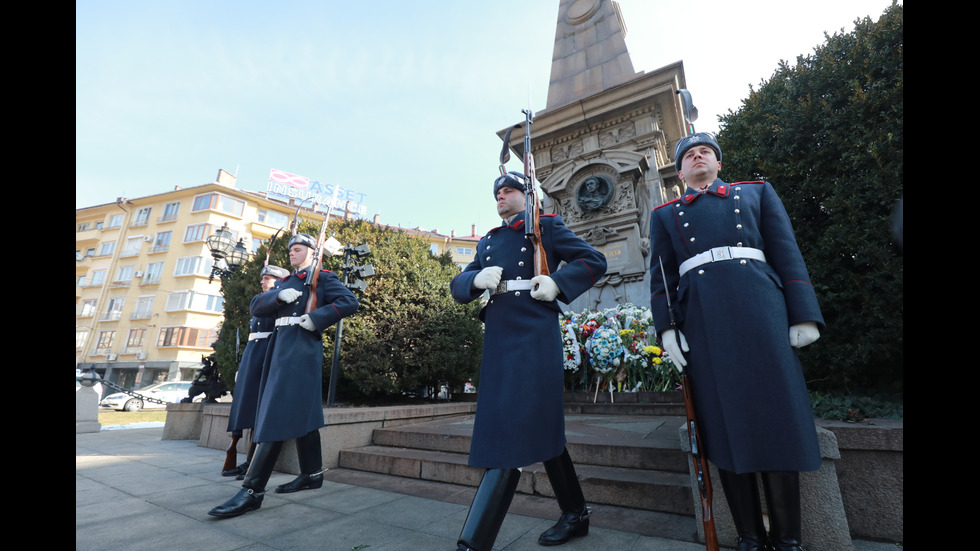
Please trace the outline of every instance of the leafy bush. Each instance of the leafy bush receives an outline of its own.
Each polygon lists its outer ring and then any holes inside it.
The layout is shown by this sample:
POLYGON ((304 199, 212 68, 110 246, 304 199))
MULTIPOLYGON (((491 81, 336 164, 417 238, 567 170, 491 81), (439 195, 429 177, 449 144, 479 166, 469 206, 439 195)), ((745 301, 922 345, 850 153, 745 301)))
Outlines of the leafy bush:
POLYGON ((853 33, 833 35, 811 55, 798 57, 795 65, 782 61, 772 78, 751 90, 739 111, 722 117, 718 140, 724 152, 724 172, 734 180, 765 179, 773 183, 789 213, 828 327, 817 344, 799 351, 809 388, 828 392, 900 394, 903 390, 904 351, 903 308, 903 255, 892 232, 892 213, 903 193, 903 5, 893 5, 877 20, 857 20, 853 33))

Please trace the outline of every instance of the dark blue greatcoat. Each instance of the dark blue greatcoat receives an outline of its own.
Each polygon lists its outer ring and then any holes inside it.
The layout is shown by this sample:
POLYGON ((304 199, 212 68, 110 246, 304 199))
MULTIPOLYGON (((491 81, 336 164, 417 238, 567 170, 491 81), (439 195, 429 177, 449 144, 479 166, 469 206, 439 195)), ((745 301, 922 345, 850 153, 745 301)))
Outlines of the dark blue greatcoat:
MULTIPOLYGON (((518 468, 559 456, 565 445, 563 393, 564 383, 562 343, 558 318, 560 310, 556 303, 534 300, 527 290, 492 295, 483 312, 485 331, 476 415, 469 459, 470 466, 489 468, 518 468)), ((593 286, 606 272, 605 257, 566 227, 559 216, 541 215, 541 235, 552 277, 560 290, 557 300, 568 303, 593 286)), ((523 213, 514 218, 514 223, 493 229, 479 241, 474 260, 449 283, 452 296, 458 302, 467 303, 480 297, 485 290, 472 287, 473 279, 484 267, 499 266, 503 268, 501 280, 532 279, 534 251, 530 241, 525 238, 523 213)))
POLYGON ((263 378, 263 370, 270 337, 274 327, 274 318, 253 316, 250 322, 249 339, 242 354, 236 377, 233 399, 229 417, 228 431, 232 432, 255 428, 255 417, 260 385, 263 378), (270 335, 263 336, 266 332, 270 335))
POLYGON ((742 182, 729 185, 718 178, 704 194, 689 190, 683 197, 654 209, 651 219, 651 305, 655 326, 660 333, 670 328, 664 282, 661 272, 662 263, 679 327, 691 348, 685 357, 705 454, 717 467, 738 473, 768 471, 802 471, 819 469, 820 457, 811 407, 797 354, 788 341, 790 325, 815 321, 822 330, 825 325, 787 213, 769 182, 742 182), (720 246, 752 247, 763 250, 767 261, 735 259, 702 264, 678 278, 680 263, 698 253, 720 246))
MULTIPOLYGON (((324 426, 322 395, 322 368, 323 354, 322 331, 358 310, 358 301, 351 291, 344 286, 333 272, 324 270, 319 274, 317 289, 317 308, 309 313, 318 331, 313 332, 296 325, 278 325, 271 338, 266 356, 266 373, 260 389, 253 442, 283 441, 305 435, 324 426)), ((309 294, 306 284, 307 269, 278 280, 274 289, 256 296, 251 303, 251 313, 256 316, 299 317, 304 314, 309 294), (302 291, 302 295, 296 302, 284 303, 277 300, 278 293, 286 287, 302 291)))

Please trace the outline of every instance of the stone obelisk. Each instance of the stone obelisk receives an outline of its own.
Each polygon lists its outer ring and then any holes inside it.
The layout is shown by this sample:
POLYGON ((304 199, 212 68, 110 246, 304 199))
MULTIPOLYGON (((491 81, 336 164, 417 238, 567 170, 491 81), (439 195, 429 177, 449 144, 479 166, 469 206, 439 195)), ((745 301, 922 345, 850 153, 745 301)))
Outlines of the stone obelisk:
MULTIPOLYGON (((560 214, 570 229, 607 255, 608 273, 589 291, 567 307, 572 311, 607 308, 619 303, 649 306, 649 224, 651 208, 677 197, 682 190, 673 165, 672 150, 676 141, 686 133, 677 90, 686 87, 681 61, 650 72, 635 72, 626 45, 626 26, 618 4, 610 0, 560 0, 546 110, 534 114, 531 130, 531 147, 543 200, 543 212, 560 214)), ((511 150, 523 157, 523 125, 511 135, 511 150)))

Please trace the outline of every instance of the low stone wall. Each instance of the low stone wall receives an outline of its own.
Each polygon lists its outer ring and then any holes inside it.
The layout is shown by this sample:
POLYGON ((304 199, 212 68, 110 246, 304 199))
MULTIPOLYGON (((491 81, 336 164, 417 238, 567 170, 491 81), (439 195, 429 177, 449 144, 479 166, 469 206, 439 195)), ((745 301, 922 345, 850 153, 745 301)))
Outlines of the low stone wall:
MULTIPOLYGON (((477 403, 473 402, 408 406, 400 406, 365 408, 324 408, 325 427, 320 428, 323 463, 324 468, 337 468, 340 451, 370 445, 374 429, 397 426, 475 413, 477 403)), ((231 435, 227 430, 230 405, 218 404, 203 405, 201 414, 202 422, 199 434, 199 446, 226 451, 231 442, 231 435)), ((287 443, 283 448, 275 468, 281 472, 300 474, 295 445, 287 443)), ((238 453, 246 453, 251 443, 251 431, 246 431, 237 446, 238 453)), ((170 423, 170 405, 166 423, 170 423)))
POLYGON ((880 419, 871 419, 857 423, 817 419, 817 425, 835 434, 841 458, 835 463, 845 510, 852 536, 857 539, 904 543, 904 514, 903 510, 904 494, 903 454, 904 450, 904 420, 880 419))
MULTIPOLYGON (((818 419, 816 423, 822 458, 819 471, 800 473, 804 542, 810 551, 851 549, 851 539, 879 541, 904 544, 903 511, 903 420, 874 419, 858 423, 818 419)), ((735 547, 736 532, 714 464, 709 464, 713 493, 713 509, 719 542, 723 546, 735 547)), ((697 520, 699 536, 703 542, 700 501, 693 466, 689 458, 695 514, 697 520)), ((691 452, 685 424, 680 430, 681 448, 687 452, 691 452)))

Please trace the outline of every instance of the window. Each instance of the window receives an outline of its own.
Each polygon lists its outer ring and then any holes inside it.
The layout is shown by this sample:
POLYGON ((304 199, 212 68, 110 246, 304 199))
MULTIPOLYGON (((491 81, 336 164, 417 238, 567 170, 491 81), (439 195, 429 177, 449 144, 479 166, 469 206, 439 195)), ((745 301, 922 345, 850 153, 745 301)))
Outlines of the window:
POLYGON ((138 297, 135 309, 131 317, 133 319, 147 319, 152 317, 152 312, 154 300, 154 295, 146 295, 138 297))
POLYGON ((439 254, 438 249, 438 245, 433 243, 434 244, 430 244, 429 249, 431 254, 433 255, 437 255, 439 254))
POLYGON ((106 227, 107 229, 116 228, 120 227, 122 223, 123 217, 122 213, 117 215, 110 216, 108 225, 106 227))
POLYGON ((258 221, 270 227, 286 227, 290 221, 289 215, 275 211, 270 211, 262 209, 258 209, 258 221))
POLYGON ((122 266, 118 268, 116 276, 114 282, 121 283, 127 283, 131 281, 133 276, 135 265, 130 265, 128 266, 122 266))
POLYGON ((145 207, 138 210, 132 223, 132 226, 143 226, 147 225, 152 207, 145 207))
POLYGON ((121 313, 125 300, 124 298, 109 298, 106 310, 101 319, 103 321, 110 321, 119 320, 121 317, 121 313))
POLYGON ((111 350, 116 332, 114 329, 110 331, 101 331, 99 334, 95 354, 108 354, 111 350))
POLYGON ((135 353, 141 351, 145 340, 146 330, 145 328, 138 328, 134 329, 130 329, 127 338, 125 348, 127 353, 135 353))
POLYGON ((152 253, 166 252, 169 248, 172 234, 171 230, 164 232, 158 232, 155 237, 153 245, 150 251, 152 253))
POLYGON ((456 254, 459 255, 472 256, 473 254, 473 249, 469 247, 457 247, 456 250, 456 254))
POLYGON ((178 346, 200 348, 209 348, 211 344, 217 340, 217 330, 202 329, 187 327, 165 327, 161 329, 157 344, 158 347, 176 347, 178 346))
POLYGON ((86 257, 93 256, 95 255, 95 248, 88 248, 86 251, 86 257))
POLYGON ((201 275, 206 276, 210 275, 211 269, 214 261, 212 257, 194 256, 189 257, 182 257, 177 259, 177 264, 175 269, 174 276, 201 275))
POLYGON ((82 223, 77 226, 76 231, 79 232, 87 230, 89 226, 89 223, 82 223))
POLYGON ((114 253, 115 242, 114 241, 110 242, 107 242, 100 244, 99 249, 98 256, 110 256, 114 253))
POLYGON ((76 351, 79 351, 83 349, 84 345, 87 335, 87 331, 76 331, 76 351))
POLYGON ((123 249, 120 254, 120 257, 124 257, 139 256, 141 244, 144 240, 143 235, 136 236, 127 238, 123 249))
MULTIPOLYGON (((205 241, 213 232, 213 225, 205 223, 206 224, 199 224, 188 226, 185 231, 184 239, 184 243, 200 241, 205 241)), ((236 232, 232 231, 232 234, 235 235, 235 240, 237 240, 236 232)))
POLYGON ((182 310, 191 310, 216 313, 223 313, 223 296, 205 294, 193 291, 177 291, 169 293, 165 309, 168 312, 182 310))
POLYGON ((192 208, 192 212, 204 210, 215 210, 241 217, 244 207, 245 202, 222 194, 212 193, 195 197, 192 208))
POLYGON ((76 279, 76 286, 85 287, 86 277, 87 276, 84 275, 80 276, 76 279))
POLYGON ((161 281, 163 267, 164 263, 162 262, 149 264, 143 279, 142 284, 157 284, 161 281))
POLYGON ((172 221, 176 219, 179 210, 180 202, 171 202, 173 203, 168 203, 163 207, 164 211, 161 217, 160 221, 172 221))
POLYGON ((94 300, 89 300, 83 301, 81 306, 81 310, 79 314, 80 317, 92 317, 95 313, 97 301, 93 299, 94 300))
POLYGON ((97 270, 92 272, 92 274, 90 286, 100 286, 104 283, 106 275, 106 270, 97 270))

